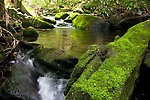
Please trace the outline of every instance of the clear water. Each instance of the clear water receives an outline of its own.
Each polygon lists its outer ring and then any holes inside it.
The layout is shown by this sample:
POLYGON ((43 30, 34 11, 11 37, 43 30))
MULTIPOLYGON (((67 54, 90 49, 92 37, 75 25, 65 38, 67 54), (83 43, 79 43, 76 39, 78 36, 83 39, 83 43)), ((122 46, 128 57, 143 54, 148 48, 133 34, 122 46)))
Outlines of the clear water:
POLYGON ((72 55, 77 57, 81 57, 82 54, 87 50, 90 45, 98 44, 107 43, 111 41, 113 41, 114 37, 116 34, 109 32, 95 31, 91 31, 79 30, 72 28, 55 28, 55 29, 43 31, 39 31, 39 37, 36 43, 43 44, 45 48, 55 48, 61 50, 62 50, 67 54, 72 55))

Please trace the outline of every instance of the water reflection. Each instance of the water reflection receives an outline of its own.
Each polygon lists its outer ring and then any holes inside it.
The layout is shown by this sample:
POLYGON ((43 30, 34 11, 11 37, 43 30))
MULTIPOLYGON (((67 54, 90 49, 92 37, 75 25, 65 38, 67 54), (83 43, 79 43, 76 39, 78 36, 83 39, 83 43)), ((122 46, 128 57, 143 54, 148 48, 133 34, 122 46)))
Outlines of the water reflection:
POLYGON ((46 31, 42 31, 38 32, 40 33, 38 40, 37 39, 36 43, 43 44, 45 48, 56 48, 64 51, 68 54, 70 54, 79 57, 87 50, 89 45, 105 43, 107 43, 111 41, 113 41, 115 34, 109 32, 92 31, 78 30, 70 28, 54 28, 56 29, 46 31))

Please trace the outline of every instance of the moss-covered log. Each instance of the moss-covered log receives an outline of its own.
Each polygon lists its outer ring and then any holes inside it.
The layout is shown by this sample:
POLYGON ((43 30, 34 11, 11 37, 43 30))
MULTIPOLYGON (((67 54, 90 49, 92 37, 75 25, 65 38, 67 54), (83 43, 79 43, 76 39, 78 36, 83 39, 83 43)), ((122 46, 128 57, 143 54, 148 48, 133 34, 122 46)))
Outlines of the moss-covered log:
POLYGON ((129 29, 126 34, 119 39, 106 45, 107 46, 99 46, 95 47, 91 50, 89 50, 85 53, 76 66, 71 76, 65 91, 66 95, 67 93, 66 100, 129 100, 130 97, 133 90, 134 84, 136 79, 137 79, 140 66, 146 50, 148 46, 148 42, 150 38, 150 21, 148 20, 146 21, 138 24, 129 29))

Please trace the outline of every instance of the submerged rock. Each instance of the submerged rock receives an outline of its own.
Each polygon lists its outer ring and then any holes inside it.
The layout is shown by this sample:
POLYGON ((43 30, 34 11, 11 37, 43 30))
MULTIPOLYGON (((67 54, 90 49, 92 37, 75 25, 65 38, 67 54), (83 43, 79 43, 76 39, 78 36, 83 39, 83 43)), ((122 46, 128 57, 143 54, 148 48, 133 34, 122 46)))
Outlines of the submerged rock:
POLYGON ((73 21, 73 27, 78 28, 76 29, 87 30, 107 30, 109 25, 105 20, 102 19, 104 18, 94 16, 92 15, 81 14, 77 16, 73 21))
POLYGON ((148 46, 148 42, 150 38, 150 32, 149 34, 150 28, 150 21, 148 20, 146 21, 138 24, 129 29, 126 34, 119 39, 106 45, 98 46, 94 47, 90 50, 87 51, 81 58, 78 63, 75 67, 68 83, 65 92, 66 96, 66 100, 105 100, 103 99, 112 100, 114 99, 119 100, 129 100, 133 90, 135 81, 138 77, 140 66, 142 62, 145 53, 148 46))
POLYGON ((37 31, 32 27, 27 27, 29 28, 23 29, 23 39, 30 42, 32 41, 36 41, 38 37, 39 36, 37 31))

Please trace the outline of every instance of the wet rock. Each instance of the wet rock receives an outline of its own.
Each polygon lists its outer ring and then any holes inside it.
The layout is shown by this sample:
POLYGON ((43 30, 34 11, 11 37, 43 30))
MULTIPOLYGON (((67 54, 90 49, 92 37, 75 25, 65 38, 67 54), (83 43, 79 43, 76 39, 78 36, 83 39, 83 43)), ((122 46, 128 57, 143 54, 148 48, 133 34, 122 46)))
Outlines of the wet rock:
POLYGON ((3 95, 4 100, 5 99, 13 98, 17 98, 14 100, 30 100, 28 99, 33 100, 40 100, 40 96, 36 93, 38 93, 38 85, 36 81, 37 77, 38 79, 39 74, 33 69, 29 68, 29 66, 24 66, 23 64, 21 65, 13 66, 11 69, 11 73, 12 73, 11 75, 5 83, 3 87, 3 88, 0 88, 1 92, 0 94, 3 95), (1 90, 3 89, 3 91, 1 90))
POLYGON ((147 16, 141 16, 131 17, 123 19, 120 19, 122 18, 115 16, 117 17, 114 16, 113 18, 109 19, 111 24, 118 29, 127 29, 141 22, 148 20, 150 17, 150 15, 145 15, 147 16))
POLYGON ((61 24, 56 25, 60 27, 67 26, 67 24, 63 23, 59 23, 61 24))
POLYGON ((149 29, 150 23, 149 19, 146 21, 138 24, 132 27, 128 30, 126 34, 116 41, 110 43, 106 45, 96 46, 92 47, 90 51, 89 49, 80 59, 78 63, 75 67, 72 74, 71 75, 65 91, 66 96, 66 100, 99 100, 108 99, 112 100, 114 99, 125 100, 129 100, 134 88, 135 80, 138 78, 140 66, 143 60, 144 56, 145 53, 148 46, 148 42, 150 38, 150 33, 149 35, 150 27, 149 29))
POLYGON ((78 29, 85 30, 107 30, 109 26, 109 24, 104 20, 102 19, 104 18, 94 16, 92 15, 81 14, 77 16, 73 21, 73 26, 78 29))
POLYGON ((59 12, 61 13, 57 13, 55 16, 55 20, 65 19, 70 15, 68 13, 64 12, 59 12))
POLYGON ((36 18, 28 17, 26 17, 22 19, 22 25, 25 29, 26 28, 30 26, 37 28, 46 29, 52 29, 55 27, 53 25, 49 23, 36 18))
POLYGON ((39 36, 37 32, 34 28, 30 26, 31 27, 29 27, 25 29, 23 29, 23 39, 27 41, 31 41, 29 42, 33 41, 36 41, 38 37, 39 36))
POLYGON ((42 67, 43 72, 40 72, 42 73, 44 72, 45 73, 50 70, 53 70, 58 71, 62 73, 64 73, 68 75, 70 75, 75 65, 78 61, 78 59, 77 58, 70 55, 66 55, 64 51, 59 50, 52 48, 46 48, 39 46, 40 47, 36 50, 34 52, 35 56, 34 54, 33 57, 34 59, 35 57, 34 64, 37 68, 38 70, 39 65, 43 66, 45 67, 42 67))
POLYGON ((38 18, 44 21, 55 25, 56 24, 56 20, 52 20, 42 17, 40 17, 38 18))
MULTIPOLYGON (((21 48, 22 45, 23 47, 23 41, 20 45, 20 42, 19 44, 16 48, 16 51, 18 56, 16 60, 15 61, 16 63, 9 67, 11 68, 7 69, 4 69, 3 74, 6 79, 3 85, 0 89, 0 97, 4 99, 5 100, 12 100, 14 97, 14 100, 40 100, 40 96, 38 94, 39 89, 38 88, 37 78, 42 75, 40 74, 39 74, 33 66, 32 61, 32 59, 30 59, 28 53, 32 51, 26 52, 30 49, 26 50, 28 49, 24 46, 24 48, 21 48), (20 52, 21 50, 22 52, 22 53, 20 52)), ((24 45, 26 45, 25 43, 24 45)))
POLYGON ((80 14, 78 13, 73 13, 71 12, 67 14, 69 14, 69 18, 68 16, 64 21, 65 22, 72 23, 72 21, 80 14))

